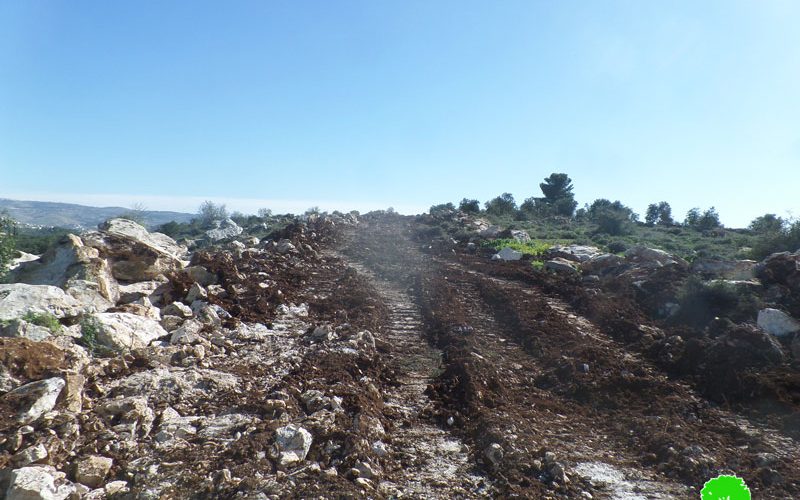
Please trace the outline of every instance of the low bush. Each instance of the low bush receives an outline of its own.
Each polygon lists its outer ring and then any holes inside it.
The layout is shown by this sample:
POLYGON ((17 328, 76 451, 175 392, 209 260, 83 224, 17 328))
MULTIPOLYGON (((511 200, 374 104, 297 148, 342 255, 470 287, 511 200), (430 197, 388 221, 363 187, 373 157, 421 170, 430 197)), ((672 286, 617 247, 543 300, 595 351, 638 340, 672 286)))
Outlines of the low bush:
POLYGON ((542 256, 552 246, 550 243, 533 241, 525 243, 512 239, 503 238, 486 241, 483 245, 498 251, 504 248, 509 247, 525 255, 536 257, 542 256))
POLYGON ((85 317, 80 321, 81 331, 81 336, 77 342, 88 350, 92 355, 99 356, 112 356, 117 352, 101 344, 100 344, 97 338, 99 330, 99 325, 96 319, 91 317, 85 317))
POLYGON ((57 318, 53 315, 49 313, 37 313, 30 311, 23 316, 22 320, 35 325, 47 328, 51 333, 55 334, 61 331, 62 326, 57 318))
POLYGON ((760 300, 755 294, 748 292, 746 288, 739 288, 735 285, 724 281, 705 282, 695 277, 691 277, 686 282, 678 294, 680 309, 675 318, 679 321, 697 327, 705 327, 714 317, 727 318, 735 322, 739 322, 754 319, 761 306, 760 300))

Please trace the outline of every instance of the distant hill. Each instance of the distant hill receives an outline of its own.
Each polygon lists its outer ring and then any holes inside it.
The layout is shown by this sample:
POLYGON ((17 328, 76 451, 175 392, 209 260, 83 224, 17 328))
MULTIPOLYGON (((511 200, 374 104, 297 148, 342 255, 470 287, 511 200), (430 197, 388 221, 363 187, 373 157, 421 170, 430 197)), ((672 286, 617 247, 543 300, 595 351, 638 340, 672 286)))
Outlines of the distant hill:
MULTIPOLYGON (((109 218, 132 212, 130 208, 116 207, 96 207, 65 203, 33 201, 25 201, 5 199, 0 198, 0 211, 6 211, 16 221, 24 226, 43 227, 60 227, 72 229, 93 229, 100 223, 109 218)), ((171 221, 182 222, 189 222, 196 214, 166 211, 142 211, 137 213, 148 227, 152 228, 171 221)))

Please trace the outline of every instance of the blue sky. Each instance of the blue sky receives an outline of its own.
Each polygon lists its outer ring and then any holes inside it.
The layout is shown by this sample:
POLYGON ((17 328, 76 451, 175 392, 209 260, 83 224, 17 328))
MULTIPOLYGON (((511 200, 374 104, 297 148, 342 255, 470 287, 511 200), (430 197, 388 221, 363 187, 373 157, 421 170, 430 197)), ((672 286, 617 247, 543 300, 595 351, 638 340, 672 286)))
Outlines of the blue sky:
POLYGON ((194 211, 202 200, 210 199, 249 213, 263 206, 283 211, 309 208, 426 210, 431 204, 471 197, 483 201, 509 190, 518 200, 541 195, 537 184, 552 171, 569 173, 581 205, 599 197, 619 199, 643 214, 648 203, 667 200, 680 217, 692 206, 716 206, 726 226, 742 226, 761 213, 799 213, 800 157, 800 2, 792 1, 442 1, 204 1, 9 1, 0 3, 0 197, 64 201, 194 211))

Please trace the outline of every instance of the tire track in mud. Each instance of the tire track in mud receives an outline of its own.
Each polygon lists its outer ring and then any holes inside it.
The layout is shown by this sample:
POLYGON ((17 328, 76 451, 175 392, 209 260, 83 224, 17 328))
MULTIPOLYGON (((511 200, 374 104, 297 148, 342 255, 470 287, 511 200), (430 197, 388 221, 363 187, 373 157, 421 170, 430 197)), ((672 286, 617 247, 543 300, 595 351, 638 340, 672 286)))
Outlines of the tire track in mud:
MULTIPOLYGON (((542 496, 555 494, 561 497, 631 499, 658 499, 681 498, 689 495, 689 489, 662 477, 657 472, 634 466, 637 462, 635 457, 615 446, 614 442, 589 419, 579 404, 552 392, 538 388, 533 381, 545 371, 541 361, 519 342, 513 330, 496 319, 496 313, 482 296, 479 286, 469 278, 448 273, 446 282, 456 290, 466 312, 465 318, 471 330, 469 334, 471 354, 475 359, 465 363, 482 365, 476 372, 494 372, 502 383, 501 404, 489 401, 487 407, 478 415, 467 415, 463 418, 478 418, 485 432, 509 454, 501 465, 521 468, 526 475, 547 485, 551 491, 541 491, 542 496)), ((534 494, 523 481, 520 488, 509 485, 508 494, 527 496, 534 494)))
POLYGON ((532 283, 497 277, 435 254, 437 250, 430 247, 423 253, 412 240, 413 225, 406 220, 373 220, 356 230, 355 240, 362 246, 353 252, 388 280, 412 286, 430 341, 444 351, 444 371, 435 384, 435 394, 455 421, 453 429, 475 448, 474 459, 489 473, 502 497, 553 498, 651 498, 695 498, 705 481, 723 472, 744 475, 754 494, 770 498, 793 498, 798 488, 794 466, 800 458, 796 443, 763 427, 737 422, 738 415, 715 408, 685 381, 672 379, 642 352, 622 341, 617 333, 600 327, 571 308, 564 300, 532 283), (496 443, 502 454, 493 456, 484 452, 496 443))
POLYGON ((402 421, 391 431, 391 448, 400 458, 403 467, 395 473, 391 482, 385 481, 379 485, 379 490, 392 496, 416 498, 491 498, 495 492, 489 480, 475 466, 468 447, 456 436, 436 425, 429 415, 433 403, 425 392, 441 370, 441 351, 430 346, 423 336, 423 322, 421 314, 410 295, 398 285, 376 276, 364 265, 340 256, 347 265, 369 280, 389 308, 389 323, 381 336, 383 341, 391 344, 393 358, 389 363, 397 372, 398 387, 390 388, 384 395, 384 404, 389 412, 400 417, 402 421))
POLYGON ((454 427, 477 451, 473 457, 495 479, 500 498, 677 498, 685 496, 686 487, 668 482, 652 473, 624 467, 623 463, 634 462, 630 457, 622 457, 606 443, 606 436, 595 431, 593 424, 577 404, 535 387, 533 381, 543 368, 517 343, 513 332, 495 319, 494 313, 471 282, 437 277, 443 268, 413 246, 407 237, 396 237, 404 232, 402 227, 379 230, 359 228, 354 239, 359 249, 348 248, 389 280, 407 285, 415 282, 414 293, 425 317, 429 337, 445 351, 445 371, 436 382, 436 391, 443 404, 445 416, 453 417, 454 427), (571 470, 565 475, 565 464, 586 463, 585 479, 571 470), (464 337, 450 330, 460 322, 471 331, 464 337), (634 491, 644 492, 647 496, 628 494, 634 491), (437 287, 447 289, 440 298, 437 287))
MULTIPOLYGON (((710 406, 688 383, 670 379, 657 367, 638 353, 625 348, 620 342, 608 335, 586 318, 577 313, 561 299, 546 294, 535 288, 527 288, 519 282, 487 275, 448 260, 434 258, 436 262, 451 271, 471 276, 479 283, 489 283, 509 293, 524 295, 533 301, 544 302, 550 310, 558 314, 571 329, 605 349, 609 349, 629 365, 638 365, 654 376, 657 386, 666 389, 688 407, 703 408, 697 412, 699 419, 692 415, 680 423, 704 441, 722 443, 732 438, 740 444, 740 450, 727 450, 744 455, 741 464, 746 464, 748 459, 762 467, 760 477, 768 486, 780 485, 782 481, 770 466, 778 468, 784 472, 800 462, 800 444, 780 431, 729 410, 710 406)), ((585 464, 577 464, 576 470, 588 477, 594 475, 600 478, 614 479, 615 474, 607 474, 593 462, 589 467, 585 464)), ((708 448, 699 454, 716 463, 737 463, 737 457, 713 457, 713 450, 708 448)), ((693 459, 690 453, 686 460, 690 463, 693 459)))

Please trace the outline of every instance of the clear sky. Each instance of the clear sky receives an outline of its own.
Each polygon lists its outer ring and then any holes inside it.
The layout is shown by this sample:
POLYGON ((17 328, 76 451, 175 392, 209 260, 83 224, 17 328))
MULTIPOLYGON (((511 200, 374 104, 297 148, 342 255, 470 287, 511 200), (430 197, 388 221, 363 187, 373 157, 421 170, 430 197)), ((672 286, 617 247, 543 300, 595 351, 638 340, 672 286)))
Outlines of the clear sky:
POLYGON ((679 218, 692 206, 717 208, 725 225, 742 226, 764 212, 800 214, 800 1, 569 1, 372 0, 358 1, 47 1, 7 0, 0 3, 0 197, 128 206, 139 201, 152 209, 194 210, 206 198, 249 213, 263 206, 283 211, 309 208, 426 210, 431 204, 471 197, 483 201, 509 190, 518 200, 541 195, 538 185, 551 171, 570 174, 580 204, 599 198, 619 199, 643 214, 648 203, 667 200, 679 218))

